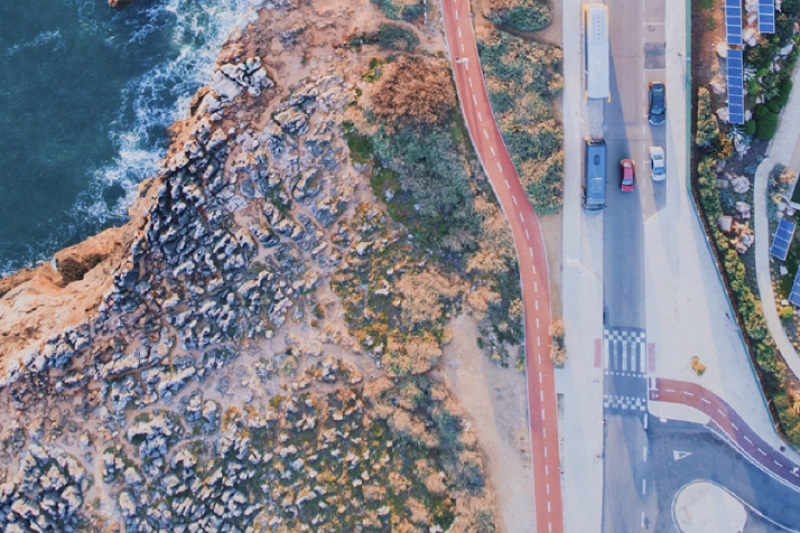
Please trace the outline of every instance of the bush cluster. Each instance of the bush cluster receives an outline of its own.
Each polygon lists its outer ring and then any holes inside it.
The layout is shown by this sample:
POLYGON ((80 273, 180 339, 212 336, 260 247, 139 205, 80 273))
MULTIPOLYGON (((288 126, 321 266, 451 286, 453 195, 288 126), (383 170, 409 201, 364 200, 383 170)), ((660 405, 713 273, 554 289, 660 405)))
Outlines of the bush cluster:
POLYGON ((550 25, 552 21, 552 17, 547 0, 493 0, 489 3, 488 18, 496 24, 504 24, 523 31, 539 31, 550 25))

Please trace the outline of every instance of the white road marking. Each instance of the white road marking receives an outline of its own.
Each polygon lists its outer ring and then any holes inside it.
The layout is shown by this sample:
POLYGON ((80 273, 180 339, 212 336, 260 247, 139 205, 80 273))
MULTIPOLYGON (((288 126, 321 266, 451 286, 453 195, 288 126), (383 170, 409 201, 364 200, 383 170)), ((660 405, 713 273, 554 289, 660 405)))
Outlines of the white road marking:
POLYGON ((772 461, 778 466, 781 467, 783 467, 783 465, 777 461, 775 460, 772 461))
POLYGON ((546 459, 548 455, 547 452, 547 448, 545 445, 544 450, 544 455, 546 459))
POLYGON ((536 274, 536 270, 535 265, 532 265, 532 269, 534 274, 536 274))
POLYGON ((538 300, 535 300, 535 310, 538 311, 539 306, 538 304, 538 300))
POLYGON ((764 456, 768 455, 760 448, 757 448, 758 452, 762 454, 764 456))
POLYGON ((519 213, 519 216, 522 222, 524 222, 524 218, 522 214, 523 213, 519 213))
POLYGON ((534 282, 534 292, 537 292, 538 294, 538 282, 534 282))
POLYGON ((694 394, 690 392, 686 391, 683 391, 683 394, 686 395, 690 396, 694 396, 694 394))
POLYGON ((473 86, 473 84, 471 78, 468 78, 468 82, 471 89, 473 86))
POLYGON ((460 27, 457 28, 458 32, 458 36, 461 37, 462 37, 462 32, 460 27))
POLYGON ((508 186, 506 187, 510 189, 510 184, 506 178, 505 183, 508 186))
POLYGON ((492 155, 496 155, 496 154, 495 150, 493 146, 492 147, 491 145, 490 150, 492 154, 492 155))
POLYGON ((527 228, 525 229, 526 239, 530 240, 530 236, 527 228))
POLYGON ((455 19, 457 20, 459 19, 458 14, 458 10, 455 10, 455 19))
POLYGON ((533 252, 532 247, 529 247, 529 252, 531 257, 533 257, 533 252))
POLYGON ((486 130, 487 129, 483 129, 483 133, 486 139, 488 140, 489 138, 488 134, 486 130))
POLYGON ((538 355, 537 353, 538 363, 539 364, 541 364, 541 353, 539 353, 538 355))
POLYGON ((541 416, 542 420, 545 420, 545 413, 544 409, 541 409, 541 416))
POLYGON ((739 431, 738 425, 737 427, 736 424, 732 422, 731 423, 732 427, 737 431, 739 431))
POLYGON ((472 98, 475 105, 477 105, 476 95, 472 94, 472 98))
POLYGON ((540 401, 544 402, 544 398, 543 391, 540 391, 540 401))
POLYGON ((515 206, 519 204, 518 203, 515 196, 512 196, 513 204, 514 202, 515 206))
POLYGON ((502 174, 503 170, 502 166, 500 162, 495 163, 502 174))
POLYGON ((544 427, 542 428, 543 434, 543 438, 546 438, 546 428, 544 427))
POLYGON ((537 336, 537 346, 541 346, 540 337, 537 336))
POLYGON ((545 465, 545 475, 548 476, 549 474, 549 470, 548 465, 545 465))
POLYGON ((465 49, 463 43, 461 45, 461 50, 463 54, 465 51, 465 49))
POLYGON ((548 482, 546 485, 546 492, 548 496, 550 493, 550 486, 548 482))
POLYGON ((548 533, 552 533, 552 526, 551 522, 548 522, 548 533))
POLYGON ((480 122, 482 122, 483 118, 482 120, 482 115, 479 111, 477 114, 477 115, 480 122))
POLYGON ((710 404, 711 402, 705 398, 701 398, 702 401, 707 404, 710 404))
POLYGON ((647 462, 647 446, 644 446, 643 449, 643 462, 647 462))
POLYGON ((675 389, 666 388, 665 390, 668 392, 674 392, 672 393, 676 392, 675 389))
POLYGON ((547 503, 548 511, 549 514, 551 511, 551 504, 549 500, 547 503))
POLYGON ((543 373, 539 372, 539 380, 541 384, 542 382, 542 374, 543 373))
POLYGON ((717 408, 717 410, 720 414, 721 416, 726 417, 726 415, 721 409, 717 408))
POLYGON ((536 328, 539 329, 540 327, 539 319, 537 316, 536 321, 536 328))
POLYGON ((645 495, 646 493, 646 479, 643 479, 642 482, 642 495, 645 495))
POLYGON ((753 442, 749 437, 745 435, 744 438, 744 439, 752 445, 753 443, 753 442))

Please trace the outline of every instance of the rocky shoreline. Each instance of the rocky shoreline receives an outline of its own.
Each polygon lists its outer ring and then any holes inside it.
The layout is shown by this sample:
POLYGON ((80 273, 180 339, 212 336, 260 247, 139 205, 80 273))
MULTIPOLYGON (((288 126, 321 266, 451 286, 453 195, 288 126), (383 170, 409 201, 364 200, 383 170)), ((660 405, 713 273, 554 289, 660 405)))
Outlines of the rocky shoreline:
POLYGON ((197 92, 188 118, 172 128, 172 142, 160 176, 142 182, 128 222, 56 254, 54 261, 0 280, 0 529, 9 532, 130 531, 221 532, 250 531, 421 531, 470 531, 475 520, 492 521, 491 495, 482 485, 482 461, 474 438, 459 422, 459 409, 444 386, 424 376, 388 380, 376 354, 359 344, 342 319, 342 305, 329 286, 333 272, 366 262, 365 252, 390 243, 371 239, 368 220, 385 219, 369 189, 367 168, 351 161, 342 129, 369 56, 341 47, 342 36, 356 33, 355 24, 381 17, 372 3, 282 2, 252 10, 221 52, 210 85, 197 92))

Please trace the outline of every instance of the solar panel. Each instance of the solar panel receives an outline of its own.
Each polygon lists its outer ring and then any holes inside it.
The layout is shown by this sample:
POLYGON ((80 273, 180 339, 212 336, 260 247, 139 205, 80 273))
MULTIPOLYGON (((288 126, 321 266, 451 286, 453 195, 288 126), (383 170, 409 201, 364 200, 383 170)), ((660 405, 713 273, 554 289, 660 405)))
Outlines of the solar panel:
POLYGON ((774 0, 758 0, 758 28, 761 33, 767 33, 771 34, 775 33, 775 9, 774 0))
POLYGON ((770 254, 778 258, 784 262, 786 259, 791 241, 796 228, 795 224, 781 217, 770 249, 770 254))
POLYGON ((743 51, 739 49, 735 49, 729 48, 727 55, 727 82, 729 122, 735 124, 744 124, 744 89, 743 66, 743 51))
POLYGON ((741 0, 726 0, 725 5, 726 33, 727 45, 740 45, 743 43, 742 38, 742 7, 741 0))
POLYGON ((800 268, 795 277, 792 288, 791 292, 788 299, 793 305, 800 307, 800 268))

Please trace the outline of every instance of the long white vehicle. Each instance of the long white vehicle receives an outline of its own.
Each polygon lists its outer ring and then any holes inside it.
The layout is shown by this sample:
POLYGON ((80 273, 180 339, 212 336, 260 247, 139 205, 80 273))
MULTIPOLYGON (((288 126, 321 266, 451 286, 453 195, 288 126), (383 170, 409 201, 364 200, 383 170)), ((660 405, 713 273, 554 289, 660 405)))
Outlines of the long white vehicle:
POLYGON ((608 27, 608 8, 605 4, 593 3, 587 3, 582 6, 585 51, 584 49, 585 69, 585 96, 589 99, 606 99, 610 101, 610 93, 609 68, 610 58, 608 27))

